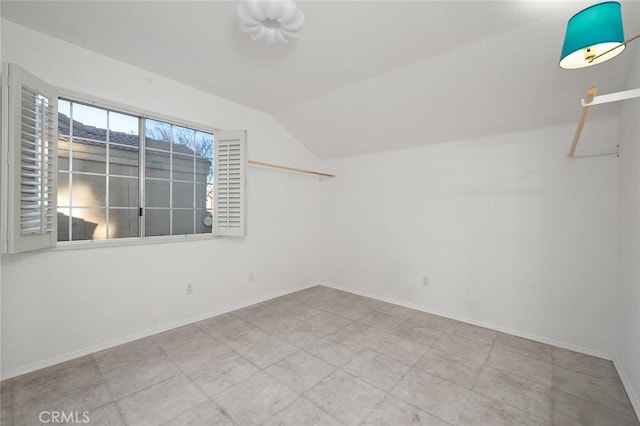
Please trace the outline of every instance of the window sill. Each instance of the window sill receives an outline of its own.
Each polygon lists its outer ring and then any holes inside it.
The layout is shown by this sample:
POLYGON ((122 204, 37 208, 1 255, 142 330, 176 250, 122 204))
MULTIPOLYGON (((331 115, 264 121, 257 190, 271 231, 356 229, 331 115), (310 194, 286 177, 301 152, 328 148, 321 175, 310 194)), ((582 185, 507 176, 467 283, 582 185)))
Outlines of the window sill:
POLYGON ((141 238, 137 237, 133 238, 125 238, 109 240, 94 240, 70 242, 60 242, 55 247, 48 250, 55 251, 78 250, 87 249, 132 246, 142 245, 161 244, 181 242, 210 240, 223 238, 212 234, 196 234, 192 235, 162 236, 141 238))

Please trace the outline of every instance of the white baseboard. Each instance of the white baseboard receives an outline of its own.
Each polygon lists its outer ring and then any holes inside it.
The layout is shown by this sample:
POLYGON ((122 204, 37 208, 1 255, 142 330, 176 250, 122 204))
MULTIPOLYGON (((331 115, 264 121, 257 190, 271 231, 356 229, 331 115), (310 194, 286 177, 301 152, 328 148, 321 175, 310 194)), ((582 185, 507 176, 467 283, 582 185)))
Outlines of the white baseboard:
POLYGON ((1 373, 1 380, 8 379, 28 373, 57 364, 127 343, 156 334, 193 323, 262 302, 277 297, 318 285, 317 283, 312 283, 299 286, 288 290, 275 293, 225 308, 188 318, 179 321, 145 330, 77 350, 61 355, 52 357, 1 373))
POLYGON ((552 339, 494 324, 444 312, 428 309, 422 306, 391 298, 375 294, 337 285, 322 283, 321 285, 349 292, 374 299, 402 306, 423 312, 436 315, 482 327, 539 342, 585 354, 609 360, 615 359, 611 354, 552 339))
POLYGON ((616 369, 629 398, 631 404, 635 412, 637 418, 640 422, 640 400, 638 397, 638 395, 633 387, 629 378, 621 363, 616 359, 614 359, 614 365, 616 369))

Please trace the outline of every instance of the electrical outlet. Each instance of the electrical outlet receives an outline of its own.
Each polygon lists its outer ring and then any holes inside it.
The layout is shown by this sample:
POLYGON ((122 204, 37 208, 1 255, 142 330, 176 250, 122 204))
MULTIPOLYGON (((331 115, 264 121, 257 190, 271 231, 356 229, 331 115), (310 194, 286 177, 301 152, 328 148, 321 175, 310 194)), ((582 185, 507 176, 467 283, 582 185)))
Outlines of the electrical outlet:
POLYGON ((428 287, 429 285, 428 277, 427 276, 423 276, 422 279, 422 286, 424 287, 428 287))
POLYGON ((194 284, 192 283, 187 283, 185 293, 186 295, 190 295, 193 294, 194 290, 194 284))

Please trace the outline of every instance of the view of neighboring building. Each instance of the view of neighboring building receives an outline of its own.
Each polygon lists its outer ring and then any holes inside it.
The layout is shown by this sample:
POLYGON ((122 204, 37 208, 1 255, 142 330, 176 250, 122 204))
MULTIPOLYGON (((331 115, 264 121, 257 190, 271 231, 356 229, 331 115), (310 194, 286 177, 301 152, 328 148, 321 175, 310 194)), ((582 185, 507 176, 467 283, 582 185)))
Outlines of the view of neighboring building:
POLYGON ((213 135, 149 119, 142 119, 145 123, 144 177, 145 181, 144 206, 140 189, 140 140, 138 129, 139 118, 76 103, 60 100, 58 156, 58 241, 105 239, 146 236, 175 235, 211 232, 213 170, 212 165, 213 135), (80 122, 77 116, 86 117, 92 124, 80 122), (144 213, 144 231, 142 227, 141 207, 144 213), (127 131, 113 130, 118 127, 128 127, 127 131), (94 120, 105 124, 96 126, 94 120))

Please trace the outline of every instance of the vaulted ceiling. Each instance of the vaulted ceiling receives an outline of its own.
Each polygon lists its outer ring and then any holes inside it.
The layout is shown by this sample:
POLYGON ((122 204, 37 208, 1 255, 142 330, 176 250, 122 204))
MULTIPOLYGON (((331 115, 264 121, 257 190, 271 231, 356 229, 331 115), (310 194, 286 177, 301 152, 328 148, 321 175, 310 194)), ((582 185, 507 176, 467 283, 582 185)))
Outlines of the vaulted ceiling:
MULTIPOLYGON (((579 100, 589 86, 597 85, 602 93, 625 89, 634 55, 638 53, 637 46, 629 45, 629 51, 602 65, 575 71, 561 70, 557 65, 566 22, 571 15, 594 2, 574 1, 326 1, 298 2, 307 19, 301 38, 289 45, 268 45, 252 41, 235 26, 236 2, 206 1, 3 1, 0 8, 3 18, 214 94, 266 112, 288 129, 298 140, 321 157, 341 156, 518 131, 574 121, 579 111, 579 100)), ((640 1, 622 2, 627 36, 640 32, 640 1)))

